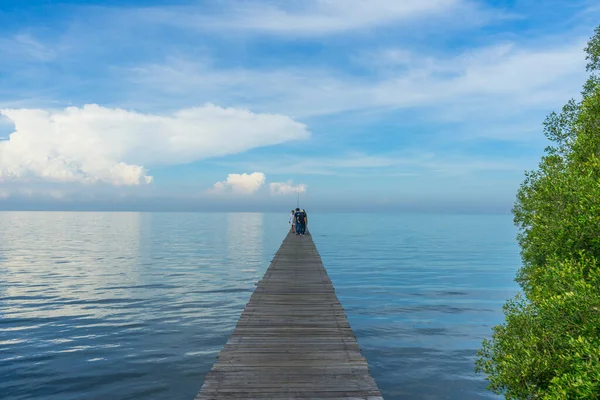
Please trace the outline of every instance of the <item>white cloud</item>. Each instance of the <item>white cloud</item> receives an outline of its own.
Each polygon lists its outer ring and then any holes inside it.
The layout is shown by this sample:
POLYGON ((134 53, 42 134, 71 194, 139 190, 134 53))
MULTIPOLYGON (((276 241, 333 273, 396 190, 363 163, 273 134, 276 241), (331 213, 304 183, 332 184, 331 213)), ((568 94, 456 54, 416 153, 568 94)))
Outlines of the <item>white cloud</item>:
POLYGON ((164 65, 147 65, 134 70, 131 78, 146 98, 167 98, 177 101, 182 99, 215 98, 225 102, 251 105, 259 110, 272 110, 289 115, 307 117, 356 110, 384 108, 397 109, 418 107, 435 109, 434 117, 438 119, 450 106, 461 121, 500 115, 504 121, 509 115, 529 110, 554 108, 578 93, 586 75, 583 49, 586 38, 579 39, 543 47, 528 47, 506 42, 471 50, 458 54, 426 54, 393 48, 367 54, 361 64, 370 66, 372 73, 356 76, 333 69, 289 68, 257 70, 235 68, 214 69, 210 63, 176 59, 164 65))
POLYGON ((252 194, 256 192, 265 184, 266 178, 265 174, 261 172, 256 172, 249 174, 245 173, 241 174, 228 174, 226 181, 217 182, 212 189, 209 190, 209 193, 226 193, 230 191, 237 194, 252 194))
MULTIPOLYGON (((215 183, 213 187, 206 191, 209 194, 226 194, 230 193, 237 194, 253 194, 258 192, 266 183, 266 175, 262 172, 255 172, 250 174, 246 173, 240 174, 229 174, 226 180, 215 183)), ((269 191, 271 195, 286 195, 296 193, 305 193, 307 189, 307 184, 299 184, 293 185, 291 181, 285 182, 272 182, 268 184, 269 191)))
POLYGON ((499 18, 514 17, 501 10, 486 6, 470 0, 318 0, 307 0, 300 2, 282 2, 251 0, 219 0, 213 7, 183 6, 168 6, 122 9, 112 13, 117 21, 140 24, 164 25, 200 31, 214 30, 226 35, 238 32, 248 33, 296 36, 322 36, 390 26, 407 30, 414 28, 417 23, 438 24, 443 23, 444 29, 448 30, 454 27, 464 28, 468 26, 474 26, 499 18))
MULTIPOLYGON (((462 0, 422 0, 418 1, 408 0, 309 0, 301 2, 284 4, 249 1, 239 2, 231 1, 227 3, 226 12, 199 16, 184 16, 183 21, 202 29, 215 28, 222 30, 240 30, 282 34, 321 35, 386 25, 394 22, 409 21, 422 17, 443 16, 451 10, 467 8, 470 4, 462 0)), ((162 16, 173 19, 173 15, 169 13, 162 16)))
POLYGON ((43 44, 33 36, 26 34, 18 34, 8 39, 0 39, 0 54, 4 55, 8 61, 8 59, 22 59, 30 61, 45 62, 54 60, 57 56, 56 51, 43 44))
POLYGON ((104 108, 97 105, 87 105, 82 108, 70 107, 62 111, 50 111, 30 109, 5 109, 0 112, 14 123, 15 129, 8 141, 0 141, 0 180, 43 180, 63 182, 107 183, 117 185, 137 185, 153 181, 145 167, 182 164, 213 157, 239 153, 258 147, 278 144, 293 140, 307 139, 309 135, 306 126, 281 115, 255 114, 245 110, 221 108, 213 105, 184 109, 167 116, 143 114, 121 109, 104 108))
POLYGON ((273 182, 269 184, 270 192, 273 195, 287 195, 295 193, 302 193, 306 192, 307 188, 307 184, 301 184, 293 185, 291 181, 285 182, 273 182))

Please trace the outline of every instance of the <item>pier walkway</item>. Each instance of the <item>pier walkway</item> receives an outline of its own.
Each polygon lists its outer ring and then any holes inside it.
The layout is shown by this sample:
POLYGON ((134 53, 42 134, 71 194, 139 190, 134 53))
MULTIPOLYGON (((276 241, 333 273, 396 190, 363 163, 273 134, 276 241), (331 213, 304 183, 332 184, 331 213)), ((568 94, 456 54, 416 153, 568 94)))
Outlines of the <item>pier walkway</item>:
POLYGON ((370 375, 366 359, 360 354, 360 349, 310 234, 303 236, 288 234, 242 314, 233 333, 219 355, 216 363, 208 374, 196 400, 223 399, 350 399, 382 400, 378 387, 370 375))

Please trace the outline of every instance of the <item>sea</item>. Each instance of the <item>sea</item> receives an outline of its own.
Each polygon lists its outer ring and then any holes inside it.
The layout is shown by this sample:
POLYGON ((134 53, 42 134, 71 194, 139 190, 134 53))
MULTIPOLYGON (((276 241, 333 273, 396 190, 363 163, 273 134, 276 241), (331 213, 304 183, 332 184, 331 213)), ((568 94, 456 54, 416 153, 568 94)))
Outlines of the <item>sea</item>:
MULTIPOLYGON (((123 399, 193 399, 227 340, 252 293, 289 229, 287 213, 164 213, 0 212, 0 399, 20 400, 123 399)), ((485 377, 475 372, 476 351, 495 325, 503 322, 502 305, 519 290, 513 278, 521 263, 511 215, 323 214, 308 212, 310 231, 371 371, 385 399, 460 400, 502 398, 487 391, 485 377)))

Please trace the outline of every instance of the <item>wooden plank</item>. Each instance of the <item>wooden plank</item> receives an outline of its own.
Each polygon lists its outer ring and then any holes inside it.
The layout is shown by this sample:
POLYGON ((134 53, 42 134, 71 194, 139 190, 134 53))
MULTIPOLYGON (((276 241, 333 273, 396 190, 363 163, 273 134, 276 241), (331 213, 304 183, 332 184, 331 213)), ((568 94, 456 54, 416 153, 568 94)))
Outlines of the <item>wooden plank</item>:
POLYGON ((310 234, 299 236, 289 233, 274 257, 270 266, 256 287, 233 332, 206 378, 195 400, 222 399, 282 399, 383 400, 360 349, 310 234))

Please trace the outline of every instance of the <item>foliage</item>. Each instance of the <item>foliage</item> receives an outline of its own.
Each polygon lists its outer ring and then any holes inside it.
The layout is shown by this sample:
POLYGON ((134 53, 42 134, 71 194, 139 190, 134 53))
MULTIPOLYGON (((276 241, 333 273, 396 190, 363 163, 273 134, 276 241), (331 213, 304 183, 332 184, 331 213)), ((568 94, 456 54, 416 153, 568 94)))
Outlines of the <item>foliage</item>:
POLYGON ((507 302, 504 308, 505 323, 494 328, 492 339, 484 341, 478 355, 476 370, 486 373, 490 389, 497 393, 504 393, 507 399, 589 399, 600 398, 600 80, 594 73, 600 70, 600 26, 586 48, 589 71, 593 73, 584 86, 581 101, 570 100, 563 108, 561 113, 550 113, 544 124, 545 136, 553 142, 540 162, 538 170, 527 172, 524 181, 519 190, 513 211, 515 223, 519 229, 518 241, 521 247, 523 266, 518 272, 517 279, 524 293, 507 302))
POLYGON ((583 257, 580 261, 560 262, 552 259, 538 276, 539 282, 531 293, 529 301, 519 295, 505 305, 506 322, 494 328, 493 339, 484 341, 477 363, 478 369, 487 373, 491 389, 498 393, 505 392, 506 399, 596 399, 600 393, 600 292, 600 271, 594 260, 583 257))

